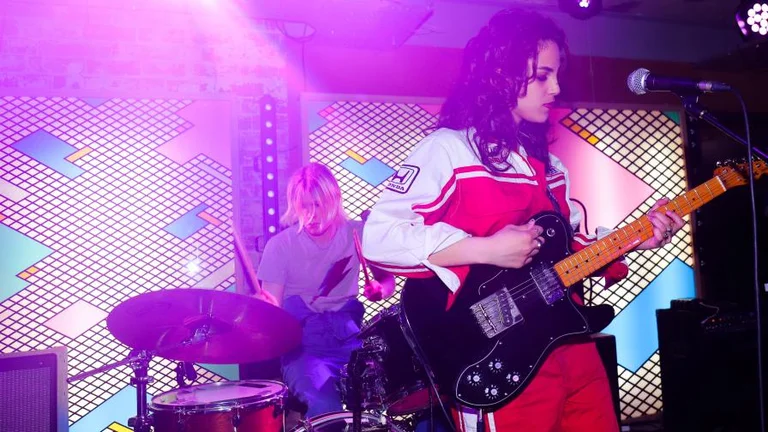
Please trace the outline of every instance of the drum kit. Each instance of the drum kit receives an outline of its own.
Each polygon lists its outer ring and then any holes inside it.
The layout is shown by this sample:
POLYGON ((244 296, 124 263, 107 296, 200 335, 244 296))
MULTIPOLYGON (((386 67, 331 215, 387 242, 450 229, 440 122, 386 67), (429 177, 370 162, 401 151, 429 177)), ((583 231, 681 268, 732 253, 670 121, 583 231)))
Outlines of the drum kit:
MULTIPOLYGON (((73 382, 125 365, 132 367, 133 373, 130 383, 136 387, 136 415, 127 422, 137 432, 278 432, 285 429, 284 402, 288 392, 284 383, 270 380, 227 381, 190 386, 178 378, 179 388, 156 395, 147 404, 147 387, 153 380, 148 374, 150 360, 157 357, 184 362, 231 364, 258 362, 278 358, 298 346, 301 340, 301 327, 298 321, 281 308, 250 296, 207 289, 182 288, 148 292, 128 299, 117 306, 107 317, 107 327, 114 337, 132 349, 126 359, 70 377, 67 382, 73 382)), ((353 352, 349 362, 340 373, 339 390, 348 411, 328 413, 302 421, 291 432, 316 431, 404 431, 410 429, 407 421, 391 419, 421 412, 432 407, 437 393, 409 341, 397 305, 386 310, 364 325, 358 336, 362 346, 353 352)))

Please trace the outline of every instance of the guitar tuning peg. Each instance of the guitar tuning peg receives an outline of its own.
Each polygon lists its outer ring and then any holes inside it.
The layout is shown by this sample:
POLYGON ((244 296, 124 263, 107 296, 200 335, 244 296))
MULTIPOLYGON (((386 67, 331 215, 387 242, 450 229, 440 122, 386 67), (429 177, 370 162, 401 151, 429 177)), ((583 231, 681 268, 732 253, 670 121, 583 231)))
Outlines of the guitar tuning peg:
POLYGON ((719 160, 717 162, 716 160, 715 167, 717 168, 721 168, 723 166, 723 162, 719 160))

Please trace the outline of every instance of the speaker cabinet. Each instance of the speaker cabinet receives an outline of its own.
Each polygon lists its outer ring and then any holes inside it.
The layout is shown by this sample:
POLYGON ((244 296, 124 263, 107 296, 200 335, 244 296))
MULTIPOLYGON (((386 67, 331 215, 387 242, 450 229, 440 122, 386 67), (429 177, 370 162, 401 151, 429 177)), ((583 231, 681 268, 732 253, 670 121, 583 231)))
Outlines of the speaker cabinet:
POLYGON ((0 354, 0 431, 17 432, 68 432, 67 391, 66 382, 67 374, 66 367, 67 355, 64 346, 46 350, 5 354, 0 354))
POLYGON ((603 333, 597 333, 592 335, 592 339, 594 340, 606 372, 611 388, 612 397, 616 414, 617 421, 621 420, 619 392, 618 370, 616 344, 615 336, 603 333))
POLYGON ((714 308, 702 307, 698 310, 695 302, 685 310, 667 309, 657 310, 657 318, 663 402, 663 423, 665 432, 689 431, 704 432, 746 432, 759 430, 756 327, 748 314, 719 314, 713 319, 706 319, 713 315, 714 308))

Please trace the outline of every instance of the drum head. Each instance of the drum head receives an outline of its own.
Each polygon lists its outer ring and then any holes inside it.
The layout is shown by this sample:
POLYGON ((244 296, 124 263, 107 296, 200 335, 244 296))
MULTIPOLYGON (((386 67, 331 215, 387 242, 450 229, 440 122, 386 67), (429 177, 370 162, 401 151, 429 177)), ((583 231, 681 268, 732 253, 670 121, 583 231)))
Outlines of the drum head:
MULTIPOLYGON (((352 423, 352 412, 333 412, 317 416, 310 419, 305 424, 301 424, 290 431, 293 432, 306 432, 309 430, 316 432, 350 432, 353 430, 352 423)), ((402 432, 404 430, 392 424, 387 424, 385 418, 367 413, 363 412, 361 416, 361 429, 365 432, 402 432)))
POLYGON ((170 410, 198 411, 202 412, 221 411, 227 411, 233 408, 249 406, 269 405, 282 398, 286 390, 286 386, 279 382, 266 380, 247 380, 245 381, 226 381, 195 386, 169 391, 154 397, 151 402, 150 408, 157 411, 170 410))
POLYGON ((398 321, 400 312, 400 304, 396 304, 386 309, 383 310, 368 321, 363 323, 357 337, 361 340, 383 331, 382 327, 386 325, 395 325, 399 327, 398 321))

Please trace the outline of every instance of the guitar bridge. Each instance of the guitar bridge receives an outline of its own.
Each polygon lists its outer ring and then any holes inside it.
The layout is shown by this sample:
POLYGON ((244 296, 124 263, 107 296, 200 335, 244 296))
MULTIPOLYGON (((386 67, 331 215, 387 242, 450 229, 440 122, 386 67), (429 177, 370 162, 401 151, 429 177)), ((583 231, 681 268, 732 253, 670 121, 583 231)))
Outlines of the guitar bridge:
POLYGON ((485 335, 489 338, 493 338, 507 329, 523 321, 523 316, 509 293, 506 289, 502 289, 487 297, 470 307, 475 319, 485 335))

